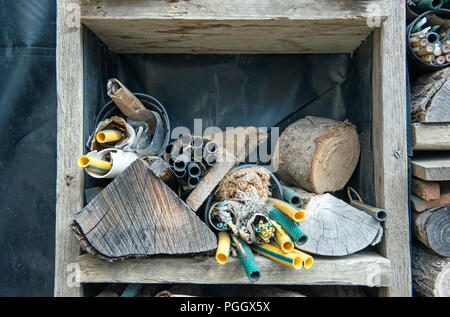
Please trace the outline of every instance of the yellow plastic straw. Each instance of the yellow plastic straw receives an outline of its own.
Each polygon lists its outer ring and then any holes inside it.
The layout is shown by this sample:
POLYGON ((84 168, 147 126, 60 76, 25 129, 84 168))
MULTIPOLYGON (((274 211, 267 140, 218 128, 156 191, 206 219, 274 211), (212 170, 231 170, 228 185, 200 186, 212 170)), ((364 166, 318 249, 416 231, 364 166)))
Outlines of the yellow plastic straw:
POLYGON ((294 249, 293 248, 292 253, 294 253, 301 257, 303 264, 303 268, 306 268, 304 269, 309 270, 314 264, 314 262, 313 257, 296 249, 294 249))
POLYGON ((84 155, 78 159, 78 165, 83 168, 97 174, 103 175, 108 173, 111 169, 112 168, 112 164, 106 161, 84 155))
POLYGON ((300 256, 294 253, 285 253, 275 244, 270 244, 262 244, 264 245, 255 244, 251 245, 252 249, 262 255, 280 263, 288 266, 295 269, 302 269, 302 260, 300 256))
POLYGON ((96 140, 100 143, 108 143, 118 141, 122 139, 123 135, 122 131, 115 129, 107 129, 109 130, 105 130, 99 131, 96 135, 96 140))
POLYGON ((219 232, 218 235, 218 244, 216 254, 216 261, 220 264, 225 264, 228 262, 231 246, 231 241, 230 236, 228 232, 219 232))
POLYGON ((274 207, 293 220, 297 222, 301 222, 305 220, 305 211, 297 208, 287 203, 277 199, 269 198, 269 202, 273 204, 274 207))

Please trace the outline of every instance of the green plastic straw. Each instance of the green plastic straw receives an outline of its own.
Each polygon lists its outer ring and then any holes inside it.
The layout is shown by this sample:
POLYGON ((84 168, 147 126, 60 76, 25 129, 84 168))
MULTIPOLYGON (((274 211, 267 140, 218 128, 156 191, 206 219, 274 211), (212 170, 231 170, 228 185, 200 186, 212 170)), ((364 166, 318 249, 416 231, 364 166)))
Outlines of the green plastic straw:
POLYGON ((304 244, 306 243, 308 239, 304 232, 298 227, 296 223, 291 220, 287 217, 281 212, 277 209, 275 208, 269 212, 269 217, 280 225, 285 232, 290 236, 292 240, 298 244, 304 244))
POLYGON ((283 192, 283 197, 285 201, 294 206, 299 207, 303 202, 302 198, 294 191, 288 187, 284 186, 282 186, 283 192))
POLYGON ((246 254, 247 255, 247 259, 244 258, 243 255, 239 249, 240 248, 236 248, 240 258, 243 266, 250 281, 254 282, 258 281, 261 276, 261 273, 259 268, 255 261, 254 257, 250 248, 242 239, 238 238, 237 240, 238 240, 246 254))

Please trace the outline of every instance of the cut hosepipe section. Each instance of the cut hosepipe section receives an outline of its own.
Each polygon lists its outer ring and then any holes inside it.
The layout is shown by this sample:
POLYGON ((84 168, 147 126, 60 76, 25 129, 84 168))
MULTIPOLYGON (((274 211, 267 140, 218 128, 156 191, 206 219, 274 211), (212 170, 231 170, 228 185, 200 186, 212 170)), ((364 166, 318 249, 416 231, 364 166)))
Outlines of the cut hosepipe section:
POLYGON ((350 200, 350 205, 362 211, 363 211, 376 219, 381 222, 385 221, 387 217, 387 213, 385 210, 371 206, 362 202, 355 200, 350 200))
POLYGON ((217 155, 213 153, 210 153, 212 154, 208 154, 205 158, 205 161, 208 166, 214 166, 217 162, 217 155))
POLYGON ((185 135, 182 135, 180 140, 181 144, 183 147, 187 147, 191 145, 192 140, 192 136, 188 134, 183 134, 185 135))
POLYGON ((290 253, 294 248, 294 244, 287 233, 283 231, 283 232, 276 230, 274 239, 275 241, 283 252, 286 253, 290 253))
POLYGON ((255 282, 259 280, 261 276, 261 272, 255 260, 252 252, 250 248, 247 244, 246 242, 239 238, 237 238, 237 239, 241 245, 243 250, 247 256, 246 260, 238 247, 237 252, 241 260, 241 262, 245 270, 249 280, 252 282, 255 282))
POLYGON ((189 176, 194 177, 200 177, 201 175, 201 168, 199 164, 195 162, 191 162, 187 164, 187 169, 189 176))
POLYGON ((204 143, 202 138, 198 136, 196 136, 192 139, 192 143, 191 141, 193 147, 196 148, 202 148, 204 143))
POLYGON ((207 143, 206 142, 205 149, 209 154, 213 153, 217 153, 218 149, 217 143, 216 143, 212 141, 211 141, 207 143))
POLYGON ((303 204, 303 200, 302 199, 295 191, 290 188, 286 186, 282 186, 283 192, 283 197, 285 201, 296 207, 298 207, 303 204))
POLYGON ((122 139, 123 137, 123 132, 119 130, 115 129, 106 129, 108 130, 103 130, 98 132, 96 135, 96 140, 100 143, 109 143, 118 141, 122 139))
POLYGON ((300 256, 294 253, 285 253, 275 244, 262 244, 264 245, 253 244, 252 249, 262 255, 287 266, 298 270, 302 268, 302 260, 300 256))
POLYGON ((294 253, 301 257, 302 261, 302 266, 307 270, 308 270, 313 267, 314 263, 313 257, 307 254, 296 249, 294 249, 293 248, 292 253, 294 253))
POLYGON ((228 261, 231 248, 231 240, 230 236, 228 232, 219 232, 218 235, 218 244, 216 254, 216 261, 220 264, 226 264, 228 261))
POLYGON ((187 182, 189 186, 189 187, 194 188, 198 185, 200 181, 199 177, 195 177, 189 176, 187 182))
POLYGON ((301 222, 305 220, 306 216, 305 211, 297 208, 286 202, 277 199, 271 198, 267 199, 272 205, 294 221, 297 222, 301 222))
POLYGON ((269 217, 281 226, 284 231, 288 234, 293 241, 300 245, 305 244, 308 240, 308 239, 304 232, 298 227, 296 223, 282 213, 277 209, 275 208, 269 212, 269 217))
POLYGON ((103 160, 87 156, 88 155, 82 155, 78 160, 78 164, 79 166, 96 174, 103 175, 107 174, 111 169, 112 168, 112 164, 110 162, 103 160))

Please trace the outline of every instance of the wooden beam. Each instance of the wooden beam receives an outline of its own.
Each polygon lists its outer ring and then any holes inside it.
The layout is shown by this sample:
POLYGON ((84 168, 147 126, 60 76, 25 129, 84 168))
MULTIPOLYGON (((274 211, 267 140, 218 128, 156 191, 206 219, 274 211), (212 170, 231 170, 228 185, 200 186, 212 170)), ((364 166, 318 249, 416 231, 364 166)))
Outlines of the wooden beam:
POLYGON ((439 183, 425 181, 414 177, 412 178, 411 187, 411 192, 421 198, 427 201, 438 199, 440 198, 440 188, 439 183))
POLYGON ((413 150, 450 150, 450 123, 434 124, 412 123, 412 132, 413 150))
POLYGON ((135 0, 132 5, 121 0, 99 0, 95 1, 84 1, 82 7, 82 22, 92 30, 114 52, 125 53, 248 53, 352 53, 373 30, 367 25, 370 19, 379 19, 383 21, 386 17, 387 0, 349 0, 337 1, 319 0, 315 1, 303 0, 290 0, 273 2, 272 0, 250 0, 246 1, 234 0, 225 1, 205 0, 197 0, 170 2, 165 0, 135 0))
POLYGON ((411 161, 412 167, 412 172, 414 176, 424 180, 433 181, 443 181, 450 180, 450 154, 446 154, 444 155, 436 155, 421 157, 416 157, 411 161))
POLYGON ((408 209, 407 138, 406 69, 406 46, 405 29, 406 21, 404 1, 391 1, 386 5, 389 10, 389 18, 382 24, 381 28, 375 30, 374 41, 374 53, 372 85, 373 89, 373 132, 374 178, 377 207, 384 208, 390 216, 384 223, 385 234, 380 247, 381 254, 391 260, 392 266, 392 287, 381 290, 380 296, 412 296, 410 257, 410 229, 408 209))
MULTIPOLYGON (((109 263, 90 255, 85 254, 79 257, 76 262, 80 267, 80 278, 83 283, 102 283, 106 282, 123 283, 182 283, 205 284, 250 284, 239 258, 231 258, 226 265, 218 265, 213 256, 203 260, 197 260, 192 257, 178 257, 156 256, 146 260, 127 259, 123 262, 109 263)), ((303 270, 298 271, 256 254, 255 256, 256 261, 262 273, 262 278, 255 284, 290 285, 349 285, 390 286, 390 261, 373 252, 364 251, 350 256, 333 258, 325 257, 315 257, 314 267, 309 270, 303 270)))
POLYGON ((440 184, 440 198, 428 201, 426 201, 414 195, 411 195, 411 204, 413 209, 418 212, 422 212, 426 210, 433 209, 444 206, 450 204, 450 182, 444 182, 440 184))
POLYGON ((73 264, 79 253, 79 244, 74 238, 69 226, 73 219, 73 215, 82 208, 83 200, 83 171, 78 167, 76 158, 83 154, 83 63, 82 30, 80 20, 80 9, 76 1, 66 0, 57 0, 57 51, 56 55, 57 75, 57 98, 58 102, 57 111, 57 187, 56 214, 55 255, 55 271, 54 296, 82 296, 81 286, 77 284, 77 267, 73 264))

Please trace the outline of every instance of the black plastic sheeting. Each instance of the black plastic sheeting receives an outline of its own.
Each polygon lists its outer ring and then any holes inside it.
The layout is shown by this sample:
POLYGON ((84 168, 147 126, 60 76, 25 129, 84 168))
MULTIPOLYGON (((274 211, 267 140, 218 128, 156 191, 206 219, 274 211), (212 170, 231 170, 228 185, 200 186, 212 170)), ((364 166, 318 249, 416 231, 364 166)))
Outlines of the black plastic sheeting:
POLYGON ((0 188, 0 296, 53 296, 54 256, 54 238, 56 183, 56 79, 55 64, 56 28, 56 1, 28 0, 0 0, 0 188))

